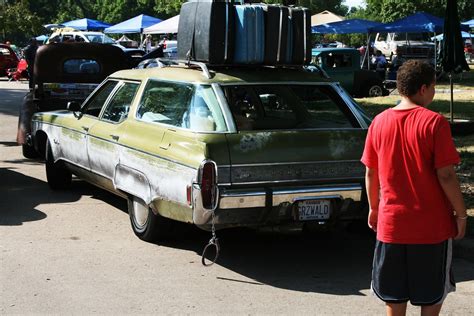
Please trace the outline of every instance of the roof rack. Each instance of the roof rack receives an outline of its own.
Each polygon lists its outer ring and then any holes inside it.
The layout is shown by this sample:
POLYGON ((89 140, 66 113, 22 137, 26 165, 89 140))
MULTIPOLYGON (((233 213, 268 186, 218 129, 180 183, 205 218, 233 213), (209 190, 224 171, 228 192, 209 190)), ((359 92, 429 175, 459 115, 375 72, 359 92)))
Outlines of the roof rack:
POLYGON ((197 66, 202 70, 203 74, 207 79, 211 79, 212 77, 208 68, 206 64, 201 62, 182 60, 171 59, 161 58, 157 58, 155 59, 157 63, 159 68, 174 66, 181 64, 179 63, 184 64, 190 67, 191 65, 196 66, 197 66))
MULTIPOLYGON (((204 62, 200 62, 187 60, 171 59, 159 57, 154 59, 157 63, 157 67, 160 68, 175 66, 180 66, 178 65, 183 64, 188 67, 195 66, 201 69, 204 76, 208 79, 212 78, 209 68, 228 68, 232 67, 241 68, 253 68, 257 67, 266 68, 272 68, 293 69, 297 70, 305 68, 301 65, 257 65, 249 64, 247 65, 243 64, 235 65, 231 64, 213 65, 208 65, 204 62)), ((314 65, 317 70, 322 78, 329 78, 326 72, 318 65, 314 65)))

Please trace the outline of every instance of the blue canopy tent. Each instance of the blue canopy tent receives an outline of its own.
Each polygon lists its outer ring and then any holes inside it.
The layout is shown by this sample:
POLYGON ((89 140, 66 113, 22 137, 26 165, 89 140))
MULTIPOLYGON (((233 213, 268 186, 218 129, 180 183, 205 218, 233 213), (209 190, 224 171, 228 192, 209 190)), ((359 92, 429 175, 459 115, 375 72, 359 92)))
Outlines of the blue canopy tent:
POLYGON ((463 22, 461 23, 464 25, 466 25, 471 28, 474 28, 474 19, 471 19, 471 20, 463 22))
MULTIPOLYGON (((325 24, 317 25, 312 27, 312 33, 321 34, 341 34, 362 33, 367 34, 367 47, 369 47, 370 37, 370 28, 379 26, 383 25, 382 23, 360 19, 349 19, 325 24)), ((367 49, 360 67, 364 64, 366 57, 368 61, 368 56, 369 50, 367 49)))
POLYGON ((417 13, 384 25, 377 26, 370 28, 370 32, 375 33, 393 32, 402 33, 431 32, 432 33, 439 32, 443 32, 444 21, 443 19, 424 12, 417 12, 417 13))
POLYGON ((111 24, 103 22, 96 20, 85 18, 82 19, 74 20, 67 22, 61 24, 65 26, 73 28, 79 30, 102 30, 111 26, 111 24))
MULTIPOLYGON (((461 33, 461 37, 464 39, 471 38, 472 36, 473 35, 467 32, 462 31, 461 33)), ((442 41, 444 36, 444 34, 440 34, 434 37, 432 37, 432 39, 436 39, 438 41, 442 41)))
POLYGON ((158 23, 163 20, 157 18, 142 14, 130 19, 114 25, 105 29, 104 32, 107 33, 118 33, 122 34, 129 33, 142 33, 143 29, 158 23))
POLYGON ((44 43, 49 37, 46 35, 42 35, 35 37, 38 42, 44 43))
POLYGON ((369 28, 383 25, 382 23, 360 19, 351 19, 347 20, 339 21, 325 24, 317 25, 312 27, 312 33, 323 34, 340 34, 363 33, 369 33, 369 28))
MULTIPOLYGON (((443 32, 444 24, 444 19, 440 18, 424 12, 417 12, 417 13, 395 21, 393 22, 378 26, 372 27, 368 30, 372 33, 388 33, 392 32, 399 33, 413 33, 426 32, 435 34, 443 32)), ((461 30, 469 31, 469 26, 465 25, 461 25, 461 30)), ((435 51, 435 61, 436 59, 436 48, 435 51)))
MULTIPOLYGON (((424 12, 417 12, 417 13, 395 21, 390 23, 385 24, 378 26, 372 27, 369 29, 371 33, 382 33, 386 32, 407 33, 428 32, 435 33, 439 33, 443 32, 444 24, 444 19, 440 18, 424 12)), ((461 25, 461 29, 465 31, 469 31, 469 26, 465 25, 461 25)))

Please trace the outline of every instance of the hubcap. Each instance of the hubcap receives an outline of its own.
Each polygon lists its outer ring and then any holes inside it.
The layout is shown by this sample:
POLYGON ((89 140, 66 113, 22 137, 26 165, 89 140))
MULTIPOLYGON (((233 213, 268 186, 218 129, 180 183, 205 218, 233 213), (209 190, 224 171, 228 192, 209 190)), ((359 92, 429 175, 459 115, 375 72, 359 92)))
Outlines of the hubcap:
POLYGON ((382 88, 379 86, 372 86, 369 91, 369 96, 373 97, 382 96, 383 92, 382 94, 382 88))
POLYGON ((149 211, 148 206, 145 205, 136 199, 134 199, 133 202, 133 214, 135 223, 140 227, 144 227, 146 225, 148 217, 148 213, 149 211))

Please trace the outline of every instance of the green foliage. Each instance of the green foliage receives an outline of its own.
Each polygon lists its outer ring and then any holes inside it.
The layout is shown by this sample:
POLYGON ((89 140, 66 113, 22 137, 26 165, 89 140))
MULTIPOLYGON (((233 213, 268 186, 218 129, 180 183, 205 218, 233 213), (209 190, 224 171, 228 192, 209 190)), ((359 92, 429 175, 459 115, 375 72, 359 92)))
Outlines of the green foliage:
POLYGON ((186 0, 155 0, 154 10, 157 12, 160 12, 168 17, 172 17, 178 14, 179 14, 182 3, 186 2, 186 0))
MULTIPOLYGON (((443 17, 445 13, 446 0, 366 0, 367 8, 357 12, 358 17, 386 23, 396 20, 421 11, 432 14, 439 17, 443 17)), ((457 0, 458 8, 461 21, 471 19, 474 14, 474 2, 471 0, 457 0)))
MULTIPOLYGON (((313 14, 315 14, 327 10, 339 15, 344 16, 346 15, 349 9, 348 7, 342 4, 342 0, 298 0, 296 5, 309 8, 313 14)), ((269 0, 261 2, 270 3, 279 3, 281 4, 285 1, 281 0, 269 0)))

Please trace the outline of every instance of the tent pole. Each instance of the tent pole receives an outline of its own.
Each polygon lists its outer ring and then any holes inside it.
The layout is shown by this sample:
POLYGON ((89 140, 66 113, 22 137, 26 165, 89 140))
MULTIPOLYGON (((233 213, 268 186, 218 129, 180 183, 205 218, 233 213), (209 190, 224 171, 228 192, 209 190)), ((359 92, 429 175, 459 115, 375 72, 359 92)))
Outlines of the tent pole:
POLYGON ((449 74, 450 86, 450 92, 451 96, 450 103, 450 122, 452 123, 454 122, 453 107, 453 81, 452 79, 453 75, 452 70, 449 74))
POLYGON ((434 54, 434 63, 435 73, 437 70, 437 43, 436 32, 434 32, 434 41, 435 45, 434 54))
POLYGON ((366 52, 367 60, 367 64, 368 68, 366 69, 370 70, 370 55, 369 57, 370 53, 370 33, 368 33, 367 40, 367 47, 366 52))

